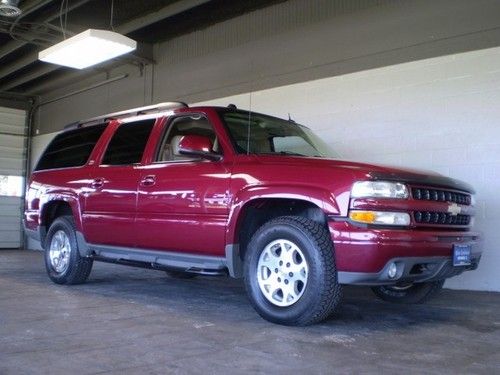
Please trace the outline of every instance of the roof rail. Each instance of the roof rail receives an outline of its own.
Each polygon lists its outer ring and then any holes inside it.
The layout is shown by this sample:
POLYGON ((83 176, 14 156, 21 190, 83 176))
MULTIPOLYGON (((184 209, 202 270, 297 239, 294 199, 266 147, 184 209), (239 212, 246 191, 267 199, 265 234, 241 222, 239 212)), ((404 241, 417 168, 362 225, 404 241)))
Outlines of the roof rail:
POLYGON ((164 111, 169 110, 188 107, 187 103, 181 102, 164 102, 158 104, 135 108, 131 109, 107 114, 81 121, 74 122, 69 124, 64 127, 65 130, 75 129, 81 127, 85 125, 96 125, 104 123, 111 119, 115 119, 140 115, 156 113, 164 111))

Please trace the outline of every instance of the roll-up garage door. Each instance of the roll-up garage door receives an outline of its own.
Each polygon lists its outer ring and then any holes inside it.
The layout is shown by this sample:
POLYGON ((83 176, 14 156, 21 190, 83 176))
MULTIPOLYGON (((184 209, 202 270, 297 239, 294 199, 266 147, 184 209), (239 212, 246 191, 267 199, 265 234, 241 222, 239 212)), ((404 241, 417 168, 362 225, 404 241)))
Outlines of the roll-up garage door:
POLYGON ((19 248, 21 245, 21 213, 24 190, 26 134, 26 130, 25 111, 0 107, 0 248, 19 248))

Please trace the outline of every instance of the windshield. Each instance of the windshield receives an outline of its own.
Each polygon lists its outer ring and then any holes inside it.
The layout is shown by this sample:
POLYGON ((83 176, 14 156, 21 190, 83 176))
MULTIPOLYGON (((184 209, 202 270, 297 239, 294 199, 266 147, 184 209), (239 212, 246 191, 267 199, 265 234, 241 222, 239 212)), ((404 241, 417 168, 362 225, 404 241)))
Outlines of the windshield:
POLYGON ((340 158, 326 143, 321 140, 308 128, 290 121, 256 113, 244 111, 231 111, 227 110, 220 113, 234 144, 237 152, 243 154, 271 154, 329 158, 340 158))

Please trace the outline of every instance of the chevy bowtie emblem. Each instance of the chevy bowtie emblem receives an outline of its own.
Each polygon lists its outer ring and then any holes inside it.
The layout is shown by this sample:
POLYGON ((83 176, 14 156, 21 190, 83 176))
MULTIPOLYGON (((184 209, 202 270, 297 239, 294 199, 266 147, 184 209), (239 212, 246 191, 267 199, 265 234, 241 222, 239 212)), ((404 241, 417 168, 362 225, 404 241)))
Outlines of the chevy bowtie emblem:
POLYGON ((461 213, 461 207, 460 207, 455 203, 453 203, 448 206, 448 214, 449 212, 452 216, 456 216, 461 213))

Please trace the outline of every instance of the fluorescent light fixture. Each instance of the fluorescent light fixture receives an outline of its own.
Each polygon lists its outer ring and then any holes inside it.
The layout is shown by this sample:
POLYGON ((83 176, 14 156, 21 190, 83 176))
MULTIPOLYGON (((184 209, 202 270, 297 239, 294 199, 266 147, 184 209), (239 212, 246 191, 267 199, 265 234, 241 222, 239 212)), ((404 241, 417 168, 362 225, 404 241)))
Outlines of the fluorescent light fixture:
POLYGON ((81 69, 97 64, 135 50, 137 46, 137 42, 125 36, 115 32, 105 30, 89 29, 83 32, 63 41, 40 52, 39 53, 39 60, 55 64, 81 69))

